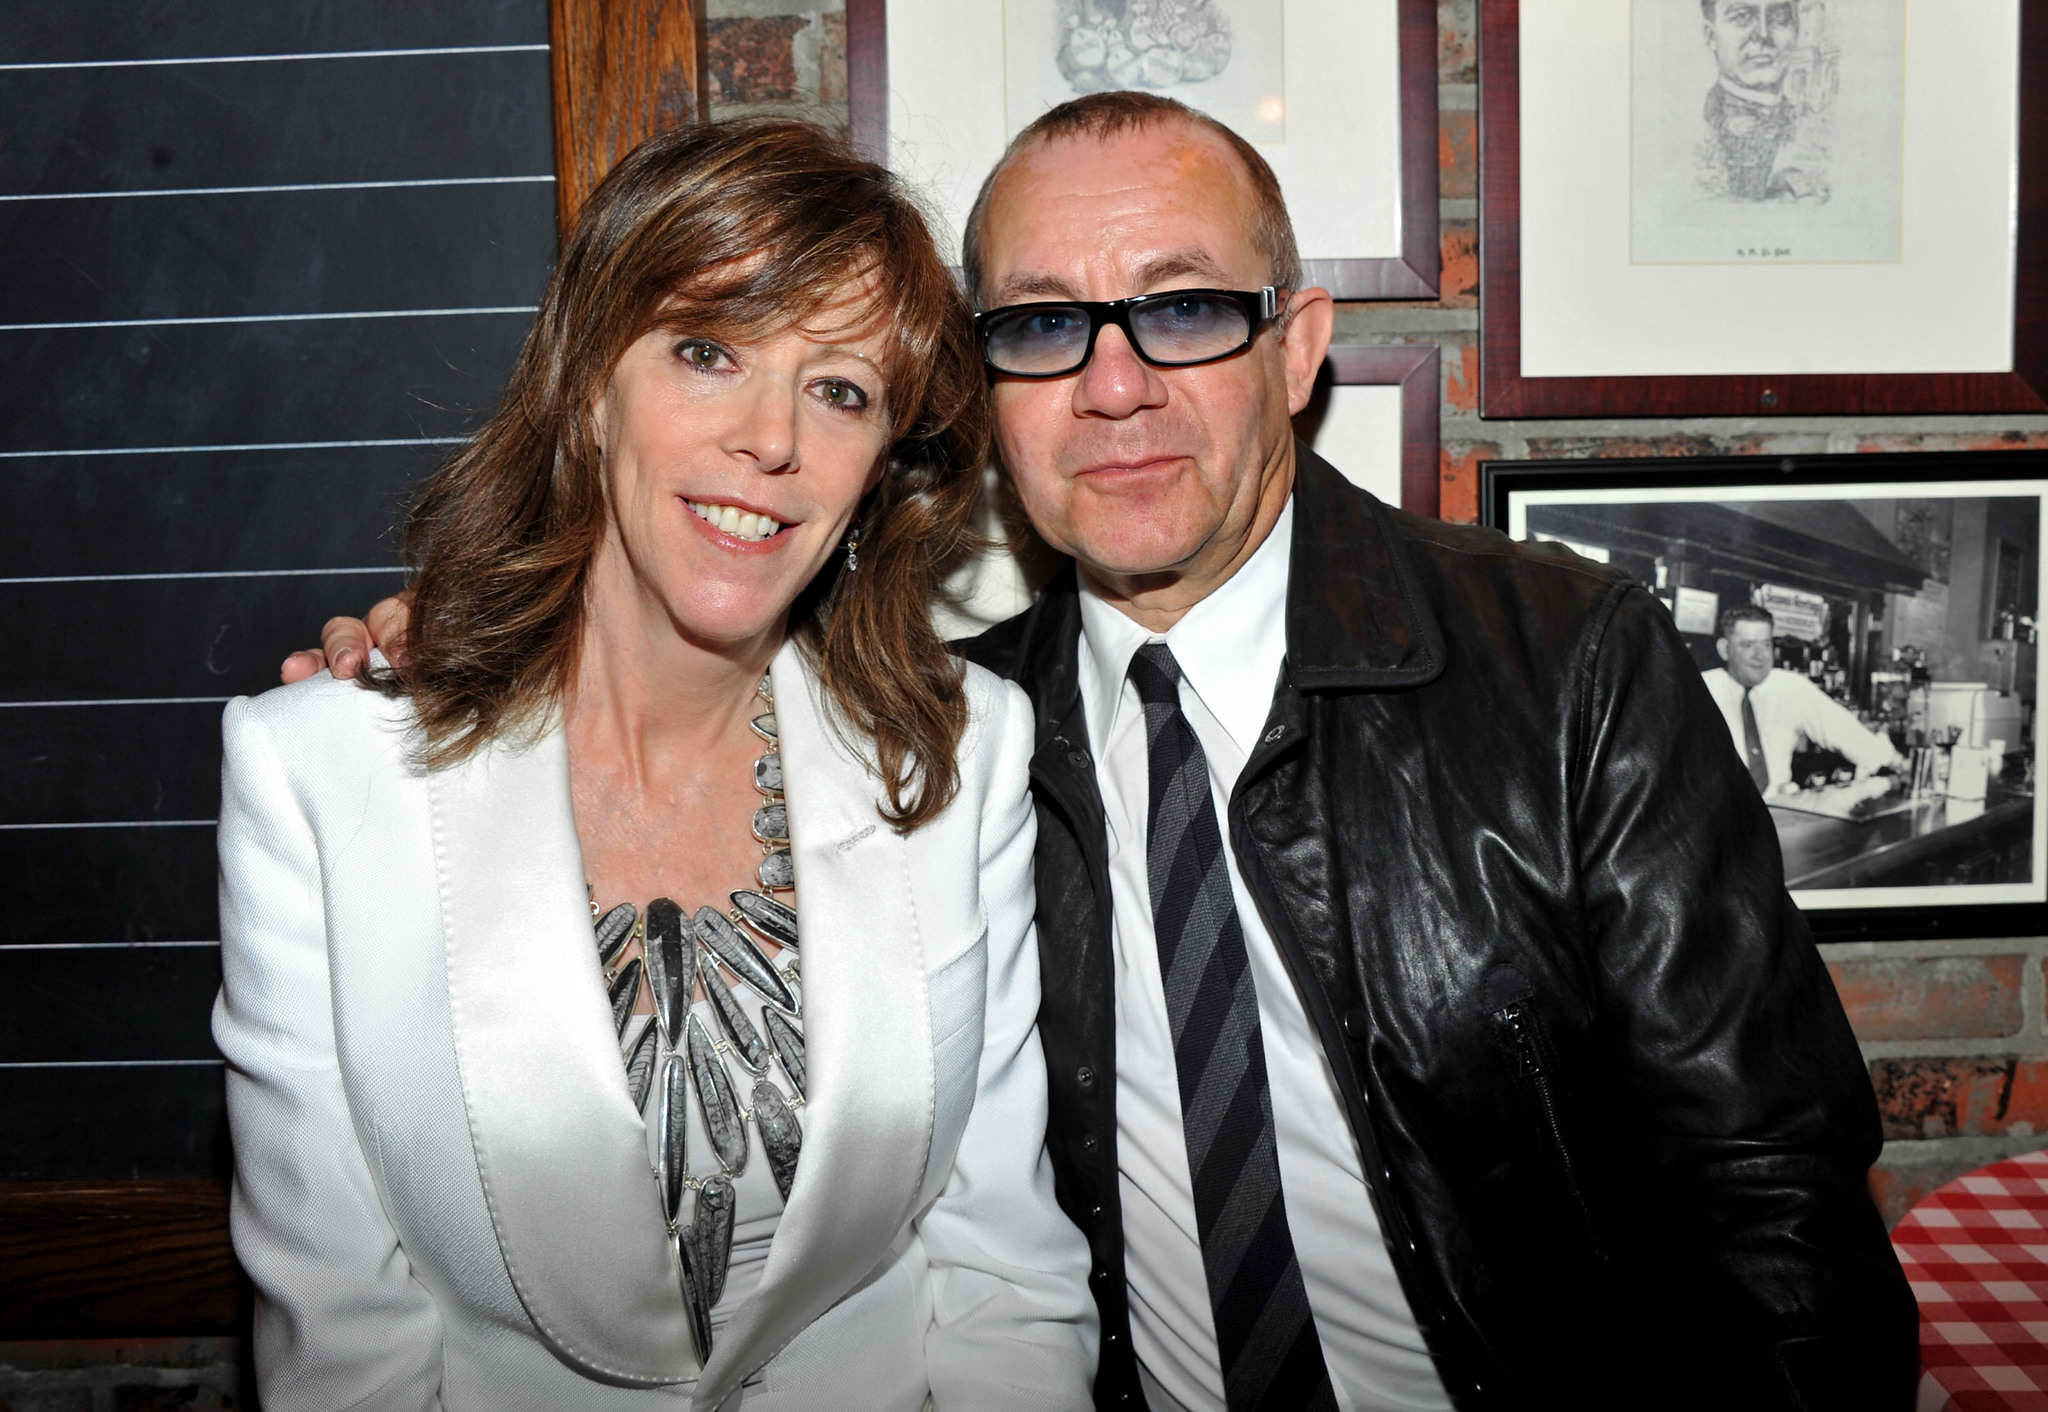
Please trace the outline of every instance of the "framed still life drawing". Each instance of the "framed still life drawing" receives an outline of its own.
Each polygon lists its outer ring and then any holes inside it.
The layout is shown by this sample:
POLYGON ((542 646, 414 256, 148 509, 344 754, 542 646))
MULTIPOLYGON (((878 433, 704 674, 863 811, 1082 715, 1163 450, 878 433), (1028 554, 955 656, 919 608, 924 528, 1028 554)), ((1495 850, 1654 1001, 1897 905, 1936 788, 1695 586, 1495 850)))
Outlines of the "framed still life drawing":
POLYGON ((2006 0, 1483 0, 1481 69, 1482 409, 1484 416, 1733 415, 2048 411, 2048 23, 2040 7, 2006 0))
POLYGON ((1558 541, 1582 556, 1624 568, 1667 606, 1726 727, 1734 758, 1747 764, 1780 845, 1787 888, 1822 940, 2037 935, 2048 925, 2048 798, 2038 786, 2045 754, 2037 716, 2044 680, 2038 638, 2044 591, 2043 514, 2048 502, 2048 452, 2014 452, 1488 463, 1481 468, 1482 516, 1514 538, 1558 541))
POLYGON ((982 181, 1014 134, 1056 104, 1090 92, 1127 88, 1170 96, 1216 118, 1253 143, 1273 167, 1288 202, 1309 278, 1341 299, 1432 298, 1440 273, 1437 202, 1436 10, 1431 0, 847 0, 850 119, 855 142, 928 193, 955 243, 982 181))

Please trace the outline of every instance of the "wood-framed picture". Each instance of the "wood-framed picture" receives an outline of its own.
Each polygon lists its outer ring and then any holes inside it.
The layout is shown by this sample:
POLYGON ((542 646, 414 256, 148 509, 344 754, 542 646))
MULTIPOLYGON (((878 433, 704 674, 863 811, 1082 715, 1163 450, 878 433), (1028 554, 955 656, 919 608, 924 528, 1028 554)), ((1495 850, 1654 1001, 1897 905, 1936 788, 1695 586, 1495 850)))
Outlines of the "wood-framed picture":
POLYGON ((2048 453, 2022 452, 1483 463, 1482 518, 1516 538, 1560 541, 1583 556, 1624 567, 1668 606, 1728 730, 1731 751, 1757 781, 1781 847, 1787 888, 1823 940, 2035 935, 2048 927, 2048 834, 2038 782, 2044 758, 2037 714, 2043 687, 2037 633, 2044 586, 2042 536, 2048 453))
POLYGON ((1331 345, 1311 403, 1295 418, 1297 434, 1347 477, 1388 504, 1434 518, 1440 511, 1440 350, 1436 344, 1395 344, 1387 345, 1331 345))
POLYGON ((1344 300, 1435 298, 1439 287, 1436 7, 1432 0, 846 0, 850 127, 857 144, 929 193, 954 242, 981 183, 1013 134, 1053 105, 1087 92, 1132 89, 1168 95, 1223 121, 1255 145, 1277 172, 1294 221, 1309 282, 1344 300))
POLYGON ((2014 413, 2048 412, 2048 11, 2028 0, 1975 0, 1967 7, 1889 0, 1481 0, 1481 410, 1485 417, 2014 413))

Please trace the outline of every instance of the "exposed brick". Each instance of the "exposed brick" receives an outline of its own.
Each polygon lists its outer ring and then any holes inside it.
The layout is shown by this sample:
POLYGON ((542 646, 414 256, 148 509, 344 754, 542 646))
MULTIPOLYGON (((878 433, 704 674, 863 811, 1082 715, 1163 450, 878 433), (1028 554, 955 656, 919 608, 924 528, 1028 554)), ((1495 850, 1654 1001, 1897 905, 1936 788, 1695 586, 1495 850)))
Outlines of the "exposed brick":
POLYGON ((1439 132, 1440 197, 1444 199, 1472 198, 1476 193, 1477 164, 1476 145, 1476 114, 1470 111, 1446 110, 1441 113, 1439 132))
POLYGON ((1957 1037, 1994 1037, 2015 1034, 2022 1026, 2021 981, 2026 959, 2017 955, 1854 960, 1831 963, 1829 969, 1859 1040, 1906 1040, 1957 1037))
POLYGON ((1442 269, 1440 306, 1445 307, 1476 307, 1478 302, 1479 268, 1477 227, 1468 223, 1446 223, 1442 230, 1441 241, 1442 269))
POLYGON ((848 78, 846 17, 843 11, 827 12, 820 17, 821 27, 819 62, 820 104, 842 107, 848 103, 848 78))
POLYGON ((1572 459, 1606 457, 1702 456, 1719 454, 1720 446, 1714 438, 1702 434, 1675 434, 1608 437, 1583 436, 1563 437, 1530 437, 1527 443, 1530 457, 1538 459, 1572 459))
POLYGON ((1952 1159, 1890 1164, 1881 1159, 1868 1175, 1871 1193, 1888 1229, 1893 1228, 1908 1211, 1942 1185, 1983 1165, 1983 1160, 1980 1156, 1958 1157, 1952 1159))
POLYGON ((1495 443, 1446 439, 1442 444, 1440 458, 1440 517, 1447 522, 1474 524, 1479 520, 1478 486, 1478 466, 1481 461, 1503 459, 1502 447, 1495 443))
POLYGON ((1476 0, 1438 0, 1439 82, 1466 84, 1477 82, 1477 39, 1476 0))
POLYGON ((2048 1132, 2048 1064, 1995 1057, 1931 1057, 1876 1060, 1869 1066, 1887 1138, 1932 1138, 2048 1132))
POLYGON ((113 1402, 114 1412, 231 1412, 238 1407, 237 1398, 216 1389, 193 1386, 127 1386, 114 1389, 113 1402))
POLYGON ((93 1396, 91 1389, 81 1387, 53 1387, 15 1390, 0 1397, 0 1412, 92 1412, 93 1396))
POLYGON ((58 1339, 0 1342, 0 1368, 25 1371, 98 1368, 122 1366, 195 1370, 234 1366, 242 1352, 241 1341, 230 1337, 179 1338, 149 1338, 58 1339))
POLYGON ((1542 459, 1584 459, 1610 457, 1681 457, 1737 455, 1816 455, 1827 450, 1827 435, 1819 432, 1790 433, 1762 430, 1730 435, 1709 435, 1697 433, 1640 434, 1613 436, 1530 437, 1528 441, 1529 455, 1542 459))
POLYGON ((1981 432, 1867 435, 1859 439, 1856 450, 1860 452, 1923 451, 1954 451, 2048 449, 2048 433, 1985 430, 1981 432))
POLYGON ((707 64, 711 103, 792 101, 798 98, 791 41, 808 23, 805 16, 715 18, 707 24, 707 64))
POLYGON ((1445 409, 1476 411, 1478 406, 1480 366, 1480 350, 1476 343, 1445 346, 1443 404, 1445 409))

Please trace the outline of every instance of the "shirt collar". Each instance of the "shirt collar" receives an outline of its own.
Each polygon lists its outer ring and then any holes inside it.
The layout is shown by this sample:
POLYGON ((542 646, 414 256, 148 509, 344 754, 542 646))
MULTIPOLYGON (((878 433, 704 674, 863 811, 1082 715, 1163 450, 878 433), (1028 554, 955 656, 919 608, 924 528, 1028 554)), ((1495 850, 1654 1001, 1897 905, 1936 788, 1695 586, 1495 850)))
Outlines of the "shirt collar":
POLYGON ((1232 577, 1189 610, 1164 636, 1149 632, 1099 595, 1082 576, 1080 585, 1081 637, 1081 694, 1093 753, 1101 759, 1113 734, 1131 657, 1147 642, 1165 640, 1183 670, 1185 682, 1249 758, 1267 719, 1286 649, 1286 613, 1294 505, 1292 495, 1265 539, 1232 577))

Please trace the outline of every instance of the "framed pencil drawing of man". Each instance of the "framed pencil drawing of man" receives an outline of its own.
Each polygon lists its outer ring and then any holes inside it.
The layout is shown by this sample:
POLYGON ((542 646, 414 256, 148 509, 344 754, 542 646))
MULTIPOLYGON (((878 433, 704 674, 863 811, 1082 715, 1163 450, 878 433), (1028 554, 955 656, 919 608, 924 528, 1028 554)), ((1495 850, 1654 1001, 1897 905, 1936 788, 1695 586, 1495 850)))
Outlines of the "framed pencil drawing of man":
POLYGON ((1900 248, 1904 0, 1633 0, 1631 44, 1632 258, 1637 263, 1863 263, 1897 261, 1900 248))

